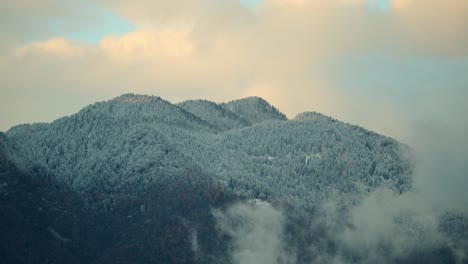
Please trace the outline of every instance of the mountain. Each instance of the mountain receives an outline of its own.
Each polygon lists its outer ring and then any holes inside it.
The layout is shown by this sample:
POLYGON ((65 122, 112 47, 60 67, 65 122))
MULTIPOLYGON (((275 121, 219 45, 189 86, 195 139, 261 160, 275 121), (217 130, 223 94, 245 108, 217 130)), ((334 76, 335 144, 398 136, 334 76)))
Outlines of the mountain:
POLYGON ((93 248, 94 244, 90 238, 100 230, 92 230, 93 225, 90 216, 82 209, 82 200, 73 192, 68 189, 51 183, 41 171, 28 172, 18 166, 10 157, 7 148, 8 143, 5 135, 0 133, 0 206, 2 213, 0 220, 0 232, 2 236, 0 240, 0 263, 80 263, 76 256, 79 251, 84 260, 88 253, 101 248, 93 248))
POLYGON ((190 100, 179 103, 178 106, 193 114, 198 117, 223 131, 241 127, 250 126, 251 124, 250 122, 221 105, 205 100, 190 100))
POLYGON ((9 141, 4 134, 0 132, 0 208, 2 212, 0 219, 0 263, 153 263, 193 263, 197 259, 203 259, 212 263, 223 260, 228 253, 223 238, 217 235, 210 206, 219 206, 220 203, 229 204, 229 194, 218 193, 216 186, 206 181, 196 186, 187 179, 175 181, 163 181, 153 184, 145 194, 116 192, 112 197, 112 204, 103 202, 91 204, 92 200, 101 200, 104 195, 97 191, 88 193, 90 199, 83 199, 83 195, 60 183, 39 167, 35 167, 31 170, 25 170, 9 155, 9 141), (197 252, 193 252, 193 239, 199 243, 197 252))
MULTIPOLYGON (((175 105, 156 96, 126 94, 108 101, 95 103, 70 116, 61 118, 51 123, 19 125, 0 135, 0 206, 6 217, 1 218, 0 263, 231 263, 232 245, 235 235, 221 232, 216 212, 228 211, 231 205, 248 201, 258 201, 282 208, 289 212, 285 220, 288 232, 284 239, 302 256, 296 263, 310 263, 315 256, 309 245, 321 240, 330 252, 336 252, 335 239, 325 231, 327 225, 313 223, 323 203, 333 200, 338 211, 343 213, 343 226, 347 225, 346 211, 374 190, 385 187, 399 194, 411 191, 413 167, 410 148, 392 139, 314 112, 303 113, 290 120, 277 109, 261 98, 252 97, 219 104, 205 100, 190 100, 175 105)), ((439 255, 423 252, 409 257, 427 255, 431 260, 451 259, 453 252, 444 248, 439 255)), ((458 230, 464 228, 464 217, 447 217, 457 225, 458 230)), ((358 256, 348 253, 348 263, 364 262, 358 256)), ((397 259, 389 257, 389 263, 405 263, 409 258, 397 259)), ((461 236, 457 241, 464 241, 465 236, 461 236)))
POLYGON ((257 97, 250 97, 242 99, 231 101, 227 103, 216 104, 207 100, 190 100, 179 103, 178 106, 184 109, 205 121, 215 126, 224 131, 227 130, 244 127, 270 120, 287 120, 286 116, 277 109, 261 98, 257 97))
POLYGON ((223 103, 222 106, 227 109, 250 122, 251 124, 260 123, 269 120, 287 120, 286 116, 277 109, 271 105, 263 99, 259 97, 250 97, 242 99, 231 101, 227 103, 223 103))
POLYGON ((208 179, 233 190, 242 196, 272 200, 279 199, 295 206, 312 208, 335 190, 347 196, 346 201, 357 199, 361 193, 361 188, 374 189, 383 185, 402 193, 410 188, 411 163, 402 158, 408 148, 389 138, 316 114, 304 114, 299 116, 317 116, 286 121, 284 115, 260 98, 249 98, 218 105, 204 101, 183 102, 178 107, 157 97, 137 95, 123 95, 110 101, 94 104, 69 117, 62 118, 50 124, 24 125, 12 128, 6 134, 14 143, 15 154, 27 168, 42 167, 57 182, 85 194, 97 192, 112 196, 116 193, 145 193, 152 184, 164 181, 175 181, 190 176, 195 181, 204 181, 208 179))

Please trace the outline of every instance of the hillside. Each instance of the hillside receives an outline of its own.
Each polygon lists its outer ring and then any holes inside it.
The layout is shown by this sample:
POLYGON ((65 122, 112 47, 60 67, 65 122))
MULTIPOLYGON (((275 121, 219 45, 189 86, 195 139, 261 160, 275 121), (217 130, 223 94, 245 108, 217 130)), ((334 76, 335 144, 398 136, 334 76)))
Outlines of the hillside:
POLYGON ((259 97, 247 97, 247 98, 236 100, 221 104, 221 106, 227 109, 250 122, 251 124, 260 123, 269 120, 287 120, 286 116, 273 106, 263 99, 259 97))
POLYGON ((15 154, 31 170, 35 165, 44 168, 55 180, 79 192, 97 192, 112 195, 117 192, 134 193, 144 192, 152 184, 167 180, 174 181, 190 176, 196 181, 212 180, 246 197, 286 201, 294 206, 311 208, 334 191, 347 195, 346 200, 351 201, 359 196, 364 189, 371 190, 380 186, 385 186, 399 192, 409 190, 411 169, 410 162, 401 158, 408 148, 391 139, 326 117, 285 120, 284 115, 260 98, 249 98, 219 105, 205 101, 185 102, 177 106, 156 97, 136 95, 124 95, 110 101, 94 104, 69 117, 62 118, 50 124, 16 126, 6 133, 14 143, 15 154))
MULTIPOLYGON (((261 98, 253 97, 219 104, 205 100, 186 101, 176 105, 155 96, 125 94, 114 99, 89 105, 77 113, 49 123, 19 125, 0 135, 0 208, 5 216, 0 219, 0 263, 237 263, 238 252, 244 245, 252 255, 252 247, 261 249, 271 241, 267 239, 244 241, 259 230, 261 236, 276 234, 273 252, 283 252, 277 263, 297 263, 335 263, 337 258, 344 263, 375 263, 370 254, 378 254, 380 263, 413 263, 418 260, 428 263, 465 263, 463 245, 468 245, 467 218, 462 214, 442 212, 436 227, 438 237, 427 247, 416 246, 396 255, 391 244, 378 245, 379 252, 358 251, 343 242, 343 237, 336 234, 356 230, 352 211, 375 191, 386 190, 396 195, 405 194, 412 190, 413 165, 410 148, 392 139, 353 125, 347 124, 315 112, 304 112, 289 120, 277 109, 261 98), (323 211, 332 206, 333 215, 323 211)), ((431 240, 433 229, 418 225, 419 220, 405 214, 394 219, 404 234, 413 241, 431 240)))
POLYGON ((221 130, 228 130, 236 128, 239 128, 252 125, 250 122, 231 111, 222 106, 210 101, 204 100, 190 100, 179 103, 178 106, 182 108, 214 126, 218 127, 221 130))

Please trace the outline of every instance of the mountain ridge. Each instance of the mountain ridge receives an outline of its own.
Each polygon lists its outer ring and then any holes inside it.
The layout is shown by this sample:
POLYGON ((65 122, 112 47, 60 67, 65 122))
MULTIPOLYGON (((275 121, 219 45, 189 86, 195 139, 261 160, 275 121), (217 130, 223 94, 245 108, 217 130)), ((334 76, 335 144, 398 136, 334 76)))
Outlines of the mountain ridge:
MULTIPOLYGON (((233 263, 232 253, 238 234, 220 232, 220 215, 226 218, 237 205, 248 206, 247 212, 260 212, 262 219, 264 210, 281 210, 284 229, 279 239, 300 257, 290 263, 311 263, 320 256, 338 256, 348 263, 370 263, 366 256, 341 243, 335 232, 353 230, 352 209, 376 190, 388 189, 396 196, 412 190, 413 163, 408 157, 411 150, 396 140, 315 112, 304 112, 290 120, 262 98, 247 98, 219 104, 205 100, 188 100, 176 105, 155 96, 125 94, 113 99, 89 105, 72 115, 60 118, 53 122, 16 126, 5 133, 0 133, 0 207, 5 214, 0 220, 0 263, 233 263), (336 214, 330 221, 322 206, 331 202, 336 214)), ((447 214, 439 226, 450 240, 426 248, 413 250, 405 255, 392 255, 392 246, 382 245, 382 263, 413 263, 421 258, 427 263, 455 263, 456 252, 461 250, 466 240, 465 230, 468 222, 464 216, 447 214)), ((414 233, 412 219, 389 219, 396 222, 415 240, 425 237, 414 233)), ((250 222, 249 217, 229 220, 233 225, 249 229, 262 223, 250 222)))
MULTIPOLYGON (((102 189, 111 194, 114 190, 129 192, 144 191, 146 187, 163 179, 177 179, 193 170, 201 182, 204 177, 247 197, 289 200, 290 204, 305 207, 318 203, 323 195, 337 188, 344 193, 354 193, 359 196, 358 186, 363 182, 372 189, 382 185, 400 192, 410 189, 410 164, 401 158, 399 153, 407 151, 396 141, 316 113, 314 118, 288 120, 281 112, 260 97, 252 97, 219 104, 203 100, 182 102, 176 105, 155 96, 125 94, 110 100, 93 104, 68 117, 61 118, 49 124, 19 126, 11 129, 5 135, 14 142, 15 155, 30 168, 35 165, 45 168, 56 180, 81 192, 102 189), (288 184, 282 176, 286 167, 289 172, 288 184)), ((311 116, 306 113, 301 116, 311 116)))

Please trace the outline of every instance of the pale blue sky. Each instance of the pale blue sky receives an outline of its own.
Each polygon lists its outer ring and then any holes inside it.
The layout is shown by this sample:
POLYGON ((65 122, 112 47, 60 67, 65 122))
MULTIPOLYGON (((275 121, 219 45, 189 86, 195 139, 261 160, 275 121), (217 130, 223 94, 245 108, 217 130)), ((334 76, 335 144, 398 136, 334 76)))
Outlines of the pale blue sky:
MULTIPOLYGON (((91 3, 86 8, 86 16, 92 17, 94 21, 92 23, 80 20, 69 20, 66 18, 59 18, 48 20, 46 35, 38 36, 35 38, 44 39, 59 36, 69 39, 86 43, 98 43, 103 37, 111 35, 121 35, 132 31, 135 27, 130 22, 95 3, 91 3)), ((39 39, 32 39, 29 41, 36 41, 39 39)))
POLYGON ((59 20, 53 21, 51 23, 52 34, 66 37, 75 40, 81 41, 87 43, 96 43, 104 37, 109 35, 116 34, 120 35, 124 34, 133 30, 135 28, 128 21, 122 18, 115 15, 109 11, 102 8, 96 7, 91 8, 93 14, 99 18, 99 23, 91 28, 81 31, 67 31, 66 29, 67 27, 63 25, 63 22, 59 20))

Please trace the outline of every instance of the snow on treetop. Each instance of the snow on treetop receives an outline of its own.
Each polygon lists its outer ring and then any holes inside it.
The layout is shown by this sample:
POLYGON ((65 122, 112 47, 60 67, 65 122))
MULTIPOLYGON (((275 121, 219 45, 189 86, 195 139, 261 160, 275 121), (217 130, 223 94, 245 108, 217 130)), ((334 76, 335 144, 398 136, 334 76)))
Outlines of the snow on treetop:
POLYGON ((111 101, 117 102, 128 103, 147 103, 161 100, 161 98, 156 96, 143 95, 137 94, 127 93, 129 94, 124 94, 113 99, 111 101))

